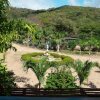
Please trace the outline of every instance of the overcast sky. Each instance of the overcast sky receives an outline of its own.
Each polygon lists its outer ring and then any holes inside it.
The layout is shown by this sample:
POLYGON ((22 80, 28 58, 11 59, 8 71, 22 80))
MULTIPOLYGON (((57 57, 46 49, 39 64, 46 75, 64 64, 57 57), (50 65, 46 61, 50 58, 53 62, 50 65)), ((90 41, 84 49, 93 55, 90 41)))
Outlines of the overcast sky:
POLYGON ((95 7, 100 8, 100 0, 9 0, 11 5, 11 6, 15 7, 26 8, 37 10, 38 9, 46 9, 54 7, 58 7, 64 5, 69 5, 78 6, 82 6, 95 7))

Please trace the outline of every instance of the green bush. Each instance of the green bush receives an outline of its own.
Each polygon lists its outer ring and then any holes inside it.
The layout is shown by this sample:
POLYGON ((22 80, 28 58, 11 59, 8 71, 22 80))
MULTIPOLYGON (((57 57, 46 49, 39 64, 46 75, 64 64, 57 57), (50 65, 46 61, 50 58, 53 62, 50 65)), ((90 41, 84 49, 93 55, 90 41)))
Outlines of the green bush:
POLYGON ((64 71, 60 71, 56 73, 53 73, 49 74, 49 77, 48 75, 47 79, 46 83, 45 88, 52 89, 57 89, 60 88, 58 89, 72 88, 77 88, 77 86, 75 82, 75 78, 73 77, 71 72, 70 71, 66 71, 62 70, 64 71))
POLYGON ((63 61, 65 64, 72 64, 74 61, 75 60, 68 56, 64 58, 63 61))
POLYGON ((32 59, 33 58, 29 55, 31 54, 24 54, 24 56, 23 54, 21 58, 23 61, 27 61, 32 59))
POLYGON ((22 55, 21 59, 25 61, 30 60, 32 60, 32 57, 41 56, 44 54, 42 53, 34 52, 36 53, 30 53, 22 55))
MULTIPOLYGON (((58 66, 65 65, 66 63, 66 65, 74 62, 74 59, 68 56, 56 54, 57 53, 48 53, 55 58, 61 58, 61 61, 52 61, 49 63, 53 66, 58 66)), ((22 55, 21 59, 25 62, 34 62, 35 64, 39 62, 38 56, 40 56, 44 55, 44 53, 40 53, 36 52, 35 53, 31 53, 22 55), (32 57, 33 57, 33 58, 32 59, 32 57), (34 57, 35 57, 35 58, 34 59, 34 57)))
POLYGON ((50 55, 54 56, 56 58, 61 58, 61 55, 60 55, 56 53, 50 53, 50 55))
POLYGON ((29 54, 33 57, 38 56, 38 55, 41 56, 45 53, 38 52, 33 53, 29 54))
POLYGON ((2 63, 5 63, 0 60, 0 88, 6 89, 5 90, 5 95, 9 95, 11 89, 16 87, 16 84, 14 83, 15 79, 13 76, 14 75, 13 72, 7 71, 6 66, 2 63))

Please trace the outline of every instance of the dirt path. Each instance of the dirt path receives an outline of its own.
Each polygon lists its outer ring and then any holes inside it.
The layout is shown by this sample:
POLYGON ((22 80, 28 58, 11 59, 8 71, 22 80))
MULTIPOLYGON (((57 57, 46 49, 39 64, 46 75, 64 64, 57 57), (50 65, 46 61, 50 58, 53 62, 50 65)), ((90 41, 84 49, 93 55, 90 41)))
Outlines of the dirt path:
MULTIPOLYGON (((7 53, 6 60, 8 70, 13 71, 16 77, 16 82, 19 87, 24 87, 29 84, 33 86, 37 84, 38 82, 37 77, 36 77, 34 72, 30 69, 29 69, 27 73, 25 70, 24 70, 22 61, 20 59, 22 54, 34 52, 44 52, 46 51, 39 50, 35 48, 26 47, 18 44, 13 44, 13 46, 17 48, 17 51, 15 52, 11 50, 10 49, 7 53)), ((92 86, 96 87, 95 86, 98 88, 100 88, 100 70, 97 68, 93 68, 93 70, 91 72, 89 77, 89 81, 92 85, 92 86)), ((66 54, 69 56, 73 57, 75 59, 79 59, 83 61, 90 60, 92 61, 96 61, 100 63, 100 56, 86 56, 76 55, 72 55, 66 54)))
POLYGON ((32 86, 33 86, 38 83, 37 77, 36 77, 34 72, 30 69, 27 71, 29 72, 25 71, 25 70, 23 66, 23 64, 21 60, 19 59, 21 59, 21 55, 26 53, 37 52, 42 52, 40 50, 34 49, 20 45, 16 44, 13 44, 13 46, 17 48, 17 51, 15 52, 11 50, 8 51, 6 57, 6 59, 7 67, 9 71, 13 71, 16 77, 16 82, 19 87, 24 87, 29 84, 32 86))

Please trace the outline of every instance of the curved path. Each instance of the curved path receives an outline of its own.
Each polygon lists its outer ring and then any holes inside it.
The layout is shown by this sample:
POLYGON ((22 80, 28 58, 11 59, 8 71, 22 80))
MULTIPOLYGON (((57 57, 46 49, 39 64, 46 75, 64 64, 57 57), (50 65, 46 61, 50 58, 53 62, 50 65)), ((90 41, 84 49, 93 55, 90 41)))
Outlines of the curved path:
MULTIPOLYGON (((13 71, 16 77, 16 82, 19 88, 20 87, 25 87, 27 85, 33 86, 37 84, 38 82, 37 77, 36 77, 34 72, 30 69, 29 68, 28 72, 26 72, 23 66, 23 64, 21 60, 19 59, 21 59, 21 55, 26 53, 39 52, 44 52, 46 51, 39 50, 35 48, 32 48, 17 44, 13 44, 13 46, 17 48, 17 51, 15 52, 11 50, 8 51, 6 57, 6 61, 7 67, 9 71, 13 71)), ((96 68, 92 68, 94 69, 92 70, 88 79, 88 80, 90 83, 90 87, 94 87, 95 89, 95 87, 100 88, 100 69, 96 68)), ((73 57, 75 59, 79 59, 83 61, 89 60, 94 61, 96 61, 100 63, 100 56, 87 56, 89 55, 85 56, 72 54, 66 54, 69 56, 73 57)))
POLYGON ((24 69, 23 64, 21 60, 21 55, 27 53, 37 52, 41 52, 41 51, 34 48, 35 49, 29 48, 31 47, 27 47, 17 44, 13 44, 14 48, 15 46, 17 50, 15 53, 13 50, 9 50, 6 55, 6 60, 7 68, 9 71, 13 71, 16 77, 16 82, 19 88, 20 87, 25 87, 27 85, 33 86, 38 83, 37 77, 36 77, 34 72, 30 69, 27 71, 25 71, 25 67, 24 69))

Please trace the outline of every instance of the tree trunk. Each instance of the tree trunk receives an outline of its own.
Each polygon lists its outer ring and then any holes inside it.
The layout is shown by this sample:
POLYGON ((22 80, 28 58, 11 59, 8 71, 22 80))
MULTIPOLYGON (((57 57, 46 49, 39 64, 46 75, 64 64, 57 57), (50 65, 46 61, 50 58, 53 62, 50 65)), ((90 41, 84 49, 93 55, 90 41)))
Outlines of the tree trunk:
POLYGON ((60 50, 60 46, 61 45, 57 44, 57 52, 61 51, 60 50))
POLYGON ((38 87, 39 85, 39 90, 41 87, 41 83, 39 81, 38 87))

